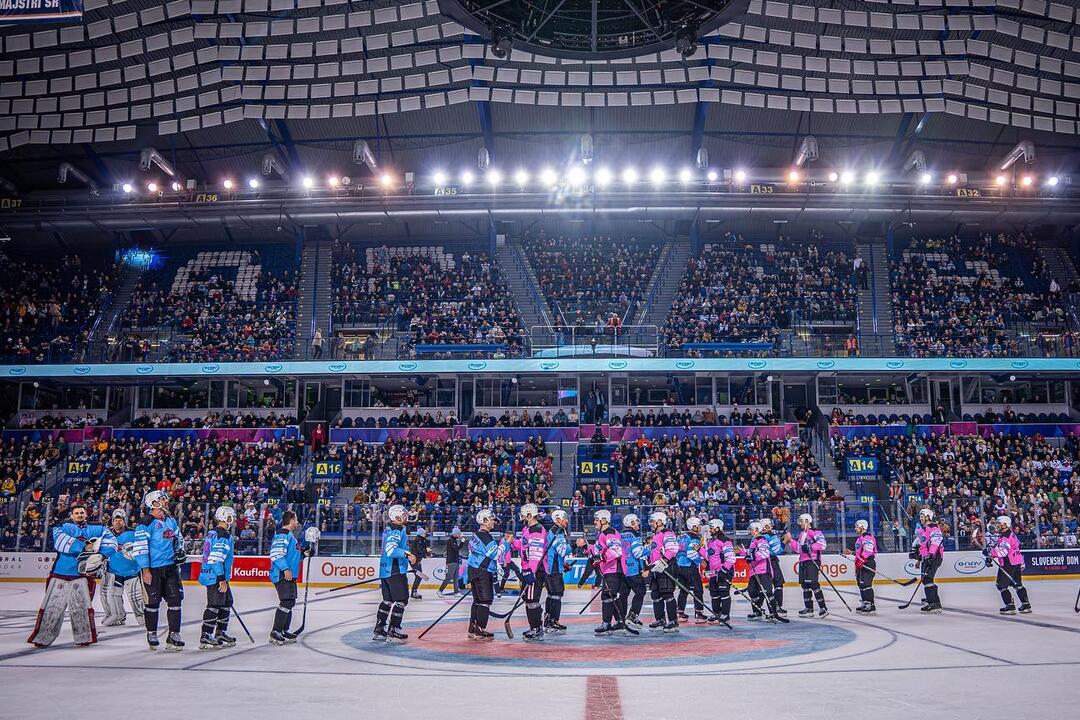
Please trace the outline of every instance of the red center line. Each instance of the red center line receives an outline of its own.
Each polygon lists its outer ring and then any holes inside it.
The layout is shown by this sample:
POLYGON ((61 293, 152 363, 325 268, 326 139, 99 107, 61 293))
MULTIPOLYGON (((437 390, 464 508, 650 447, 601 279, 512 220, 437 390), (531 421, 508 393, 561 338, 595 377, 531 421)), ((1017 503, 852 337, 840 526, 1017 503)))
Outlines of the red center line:
POLYGON ((604 675, 587 676, 587 683, 585 705, 584 720, 624 720, 624 716, 620 698, 617 677, 604 675))

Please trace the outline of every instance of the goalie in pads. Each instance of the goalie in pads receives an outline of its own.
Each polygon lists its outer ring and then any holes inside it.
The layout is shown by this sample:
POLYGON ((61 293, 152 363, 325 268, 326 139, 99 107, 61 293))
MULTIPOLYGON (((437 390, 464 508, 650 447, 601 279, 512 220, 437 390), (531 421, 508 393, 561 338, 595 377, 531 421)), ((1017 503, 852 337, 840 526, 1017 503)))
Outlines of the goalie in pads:
POLYGON ((105 559, 98 549, 102 543, 115 546, 115 539, 104 525, 91 525, 87 523, 87 509, 77 502, 70 507, 68 520, 52 530, 53 543, 57 555, 47 581, 44 598, 38 613, 34 628, 28 642, 39 648, 50 646, 57 638, 66 612, 70 619, 75 645, 87 646, 97 641, 92 601, 95 585, 94 579, 99 573, 105 559))
POLYGON ((124 625, 126 621, 125 597, 127 598, 136 617, 136 623, 143 623, 144 598, 139 568, 132 556, 135 537, 134 531, 128 528, 128 520, 126 512, 122 509, 116 509, 112 515, 110 530, 116 543, 102 542, 101 553, 107 558, 107 565, 102 581, 101 593, 105 613, 104 626, 124 625))

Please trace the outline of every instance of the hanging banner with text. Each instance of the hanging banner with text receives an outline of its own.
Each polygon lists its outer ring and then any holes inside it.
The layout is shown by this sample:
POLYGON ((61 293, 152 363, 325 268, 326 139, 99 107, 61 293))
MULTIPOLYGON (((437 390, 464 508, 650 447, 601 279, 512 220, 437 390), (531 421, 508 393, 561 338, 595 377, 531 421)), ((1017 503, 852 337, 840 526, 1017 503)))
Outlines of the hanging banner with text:
POLYGON ((80 19, 83 14, 83 0, 0 0, 0 24, 23 23, 68 22, 80 19))

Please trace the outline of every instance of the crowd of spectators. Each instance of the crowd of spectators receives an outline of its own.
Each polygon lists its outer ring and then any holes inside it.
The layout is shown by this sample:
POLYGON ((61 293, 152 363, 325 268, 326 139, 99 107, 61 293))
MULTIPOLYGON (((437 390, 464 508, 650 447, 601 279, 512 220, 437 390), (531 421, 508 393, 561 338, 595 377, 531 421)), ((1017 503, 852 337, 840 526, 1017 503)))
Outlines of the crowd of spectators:
POLYGON ((420 522, 432 521, 437 529, 449 529, 452 515, 473 515, 481 507, 505 507, 531 502, 543 505, 550 499, 549 488, 552 475, 552 460, 542 439, 537 436, 517 445, 509 439, 392 440, 376 445, 353 442, 332 446, 325 451, 325 457, 342 459, 344 463, 342 485, 357 488, 353 502, 359 504, 401 504, 416 514, 420 522))
POLYGON ((407 410, 397 415, 373 417, 360 417, 342 416, 334 426, 340 428, 364 427, 385 428, 449 428, 459 424, 455 409, 447 408, 445 412, 441 409, 436 409, 433 415, 429 409, 423 412, 418 409, 411 413, 407 410))
POLYGON ((105 423, 103 418, 90 412, 78 413, 80 412, 66 413, 59 412, 55 414, 36 415, 32 413, 23 413, 18 420, 18 427, 26 429, 67 429, 97 426, 105 423))
POLYGON ((817 244, 797 244, 782 238, 777 243, 754 245, 732 234, 725 243, 705 246, 699 256, 691 259, 661 335, 667 347, 677 349, 687 343, 776 343, 784 329, 791 327, 793 322, 850 324, 856 320, 858 291, 852 256, 841 250, 822 251, 817 244))
POLYGON ((633 238, 622 240, 596 236, 589 238, 549 237, 541 233, 537 238, 524 238, 523 249, 536 277, 541 292, 550 307, 554 324, 558 326, 592 327, 597 335, 624 324, 623 319, 633 317, 640 303, 644 301, 660 255, 660 245, 640 243, 633 238))
POLYGON ((227 410, 223 412, 209 412, 200 418, 196 417, 180 416, 170 413, 144 413, 131 421, 131 427, 157 429, 182 428, 282 428, 298 424, 297 418, 283 411, 279 413, 272 411, 268 413, 237 413, 227 410))
MULTIPOLYGON (((254 293, 240 292, 234 270, 216 267, 190 271, 182 292, 174 292, 171 278, 167 279, 168 286, 159 285, 154 276, 145 278, 133 292, 125 321, 130 329, 165 331, 172 333, 168 341, 160 344, 162 360, 178 362, 262 361, 292 357, 295 349, 296 331, 297 280, 295 272, 285 269, 276 272, 259 264, 259 254, 252 252, 252 265, 257 268, 254 293)), ((144 358, 150 345, 129 334, 128 343, 136 343, 131 351, 144 358)))
POLYGON ((835 491, 822 474, 810 448, 795 438, 781 439, 750 438, 736 439, 715 437, 682 439, 665 436, 655 441, 643 438, 618 444, 611 456, 618 487, 635 488, 642 504, 705 508, 722 505, 743 506, 770 506, 788 503, 837 500, 835 491))
POLYGON ((994 434, 987 437, 975 435, 942 435, 930 437, 897 436, 893 437, 832 438, 833 461, 842 468, 846 456, 876 456, 881 463, 886 478, 893 483, 895 497, 916 496, 919 503, 934 506, 947 522, 952 523, 952 502, 957 504, 955 537, 965 537, 974 523, 981 518, 1010 515, 1019 534, 1030 542, 1037 538, 1045 546, 1062 546, 1070 534, 1075 546, 1076 524, 1080 511, 1080 487, 1074 479, 1074 469, 1079 459, 1075 438, 1058 447, 1040 436, 994 434))
POLYGON ((639 407, 636 412, 631 408, 624 416, 614 415, 609 420, 611 425, 620 425, 628 427, 662 427, 669 426, 678 427, 701 426, 755 426, 776 425, 781 422, 771 408, 764 411, 758 408, 740 410, 737 406, 733 406, 730 414, 717 413, 715 408, 711 407, 678 410, 673 408, 662 408, 657 412, 651 408, 646 411, 639 407))
POLYGON ((4 348, 0 355, 8 362, 33 363, 71 361, 72 353, 87 341, 89 331, 107 299, 117 268, 105 266, 91 267, 78 255, 63 255, 56 264, 14 258, 0 251, 0 274, 4 279, 0 292, 0 333, 4 340, 4 348))
POLYGON ((470 427, 497 427, 504 428, 527 427, 576 427, 579 423, 579 416, 576 408, 565 409, 560 407, 553 413, 550 408, 544 408, 542 414, 540 409, 505 409, 498 415, 484 411, 475 412, 469 422, 470 427))
POLYGON ((1043 326, 1062 326, 1068 315, 1059 290, 1051 290, 1043 267, 1035 260, 1029 269, 1021 266, 1036 250, 1034 240, 1022 234, 1013 236, 987 234, 975 241, 966 241, 954 236, 945 239, 917 238, 892 263, 892 300, 898 354, 918 357, 959 356, 1012 356, 1026 352, 1013 328, 1017 321, 1043 326))
POLYGON ((41 477, 49 466, 60 458, 61 452, 59 444, 49 441, 17 440, 12 438, 0 443, 0 498, 11 498, 26 489, 31 482, 41 477))
POLYGON ((439 248, 364 248, 342 243, 336 250, 332 281, 333 295, 332 311, 334 323, 342 326, 391 323, 396 330, 409 332, 409 344, 401 355, 414 356, 416 345, 447 345, 480 344, 505 346, 501 356, 518 357, 525 352, 526 334, 511 294, 488 255, 481 252, 464 252, 456 259, 439 248))

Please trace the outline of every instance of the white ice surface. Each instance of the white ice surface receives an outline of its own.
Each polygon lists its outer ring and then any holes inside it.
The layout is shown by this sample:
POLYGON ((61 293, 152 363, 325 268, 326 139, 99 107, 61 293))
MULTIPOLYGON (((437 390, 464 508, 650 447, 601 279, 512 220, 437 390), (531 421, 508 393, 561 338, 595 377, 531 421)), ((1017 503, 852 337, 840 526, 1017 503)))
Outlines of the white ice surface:
MULTIPOLYGON (((506 640, 499 619, 490 622, 498 640, 479 647, 463 638, 468 599, 426 640, 416 640, 417 632, 452 603, 429 592, 409 605, 406 618, 412 638, 405 649, 370 643, 368 636, 378 601, 377 591, 312 596, 302 642, 281 648, 265 643, 277 598, 269 586, 234 586, 235 599, 257 641, 251 645, 235 620, 229 631, 241 640, 232 651, 199 651, 196 647, 205 593, 199 586, 185 586, 183 653, 148 652, 141 626, 100 628, 98 645, 75 649, 67 626, 54 646, 40 651, 25 644, 44 585, 0 582, 0 718, 55 718, 58 706, 76 710, 80 720, 123 717, 141 705, 126 705, 125 694, 158 696, 164 718, 189 718, 224 712, 235 718, 284 709, 313 719, 402 717, 410 720, 490 717, 493 712, 588 720, 653 720, 712 717, 757 718, 762 717, 859 718, 1053 718, 1073 716, 1080 705, 1080 615, 1073 612, 1078 583, 1073 580, 1028 581, 1036 613, 1012 618, 998 617, 999 598, 991 583, 942 583, 944 615, 921 616, 917 603, 904 612, 896 608, 912 590, 879 584, 877 617, 863 619, 850 614, 830 595, 831 618, 808 621, 795 619, 799 590, 787 589, 791 625, 765 626, 736 618, 734 630, 692 625, 676 636, 592 638, 596 615, 575 616, 588 593, 568 590, 563 617, 576 620, 567 636, 528 646, 523 643, 524 613, 515 617, 516 640, 506 640), (617 699, 586 701, 588 676, 616 676, 617 699), (780 643, 779 655, 758 658, 758 650, 743 643, 780 643), (541 652, 559 662, 525 662, 508 655, 541 652), (808 643, 792 651, 791 640, 808 643)), ((495 609, 508 610, 514 598, 503 598, 495 609)), ((850 604, 855 605, 854 588, 842 588, 850 604)), ((747 607, 739 600, 734 607, 741 617, 747 607)))

